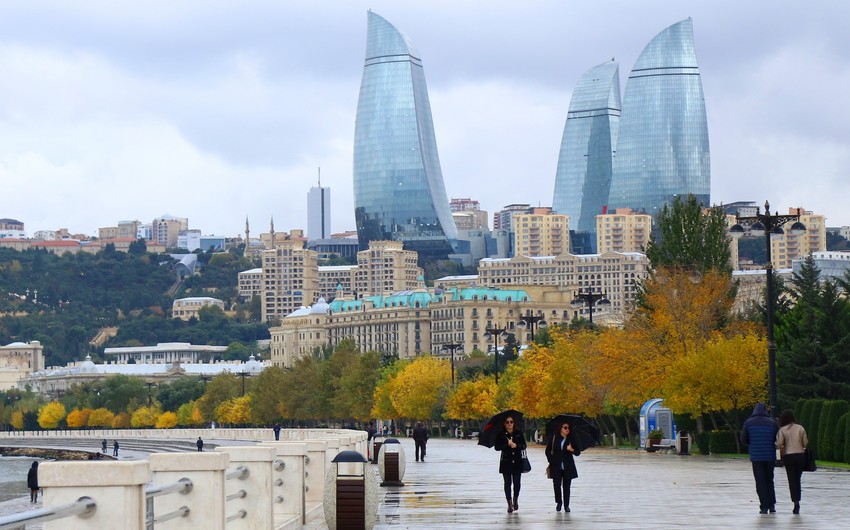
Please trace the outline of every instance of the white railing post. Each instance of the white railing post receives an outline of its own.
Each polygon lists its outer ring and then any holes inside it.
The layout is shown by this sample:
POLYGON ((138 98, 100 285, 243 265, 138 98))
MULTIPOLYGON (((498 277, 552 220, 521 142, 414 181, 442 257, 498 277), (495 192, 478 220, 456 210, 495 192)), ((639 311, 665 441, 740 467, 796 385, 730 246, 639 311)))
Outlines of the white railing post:
POLYGON ((222 446, 215 448, 217 452, 227 453, 230 458, 230 469, 242 466, 248 470, 248 475, 245 479, 237 480, 229 480, 225 488, 227 495, 231 495, 240 490, 244 489, 246 493, 245 498, 236 498, 227 503, 226 512, 231 514, 241 509, 246 510, 247 514, 246 518, 235 519, 227 524, 228 530, 270 530, 274 527, 273 512, 273 465, 276 458, 276 452, 274 448, 257 446, 247 447, 222 446))
POLYGON ((181 519, 183 528, 211 530, 225 530, 225 473, 229 464, 229 454, 221 452, 196 452, 192 453, 150 454, 149 459, 154 484, 172 483, 184 478, 190 479, 193 484, 192 491, 184 496, 169 495, 155 498, 153 504, 154 514, 170 513, 185 505, 191 510, 186 517, 181 519))
POLYGON ((331 461, 327 456, 327 444, 325 440, 305 440, 307 447, 307 458, 305 462, 306 494, 307 508, 309 512, 313 508, 323 502, 324 492, 324 483, 326 472, 326 460, 331 461))
POLYGON ((73 502, 84 496, 92 498, 96 504, 95 512, 83 520, 76 516, 57 520, 44 522, 43 530, 115 530, 119 521, 121 528, 129 530, 144 530, 145 506, 144 486, 149 479, 149 468, 147 462, 140 461, 130 462, 79 462, 60 461, 43 463, 39 467, 39 485, 44 488, 44 506, 48 508, 73 502))
POLYGON ((283 469, 276 469, 273 475, 273 492, 275 524, 280 525, 294 519, 302 524, 306 524, 306 489, 305 462, 308 455, 307 443, 282 441, 263 441, 260 445, 274 448, 278 459, 284 463, 283 469))

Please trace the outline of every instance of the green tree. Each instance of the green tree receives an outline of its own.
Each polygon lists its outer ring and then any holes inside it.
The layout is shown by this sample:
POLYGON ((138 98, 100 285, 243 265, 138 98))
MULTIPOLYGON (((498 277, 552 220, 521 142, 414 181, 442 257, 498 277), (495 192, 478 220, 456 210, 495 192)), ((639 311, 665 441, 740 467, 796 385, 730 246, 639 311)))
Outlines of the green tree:
POLYGON ((286 373, 283 368, 276 366, 266 367, 260 374, 252 378, 251 403, 253 417, 258 423, 269 424, 280 421, 284 418, 283 396, 285 387, 286 373))
POLYGON ((157 390, 156 399, 161 404, 163 411, 169 411, 176 412, 181 405, 188 402, 193 401, 201 397, 204 392, 204 388, 199 379, 195 377, 186 376, 167 384, 160 385, 157 390))
POLYGON ((147 402, 147 392, 145 381, 141 378, 129 376, 121 374, 117 374, 106 378, 103 383, 103 390, 101 396, 103 406, 116 414, 133 410, 143 403, 147 402))
POLYGON ((665 205, 659 215, 657 232, 653 230, 646 252, 648 258, 653 268, 671 267, 697 271, 703 273, 711 269, 731 274, 729 239, 727 234, 725 214, 721 208, 713 207, 704 212, 705 206, 698 202, 695 196, 691 194, 684 201, 679 197, 675 198, 671 205, 665 205))
POLYGON ((196 401, 197 405, 205 421, 209 422, 214 420, 216 408, 223 403, 241 394, 241 383, 235 374, 226 371, 214 377, 207 385, 203 396, 196 401))

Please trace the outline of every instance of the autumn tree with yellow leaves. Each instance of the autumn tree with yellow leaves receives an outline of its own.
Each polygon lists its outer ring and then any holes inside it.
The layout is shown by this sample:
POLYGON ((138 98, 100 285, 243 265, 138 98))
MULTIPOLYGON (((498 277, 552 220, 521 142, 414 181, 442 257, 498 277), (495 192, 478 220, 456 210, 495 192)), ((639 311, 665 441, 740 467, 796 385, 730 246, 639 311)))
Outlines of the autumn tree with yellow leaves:
POLYGON ((66 411, 65 407, 62 403, 54 401, 46 404, 38 410, 38 424, 44 429, 55 429, 66 416, 66 411))
POLYGON ((450 394, 446 402, 446 411, 445 416, 450 419, 463 420, 484 419, 498 412, 496 401, 496 387, 494 379, 488 376, 480 375, 473 380, 463 381, 457 384, 450 394))

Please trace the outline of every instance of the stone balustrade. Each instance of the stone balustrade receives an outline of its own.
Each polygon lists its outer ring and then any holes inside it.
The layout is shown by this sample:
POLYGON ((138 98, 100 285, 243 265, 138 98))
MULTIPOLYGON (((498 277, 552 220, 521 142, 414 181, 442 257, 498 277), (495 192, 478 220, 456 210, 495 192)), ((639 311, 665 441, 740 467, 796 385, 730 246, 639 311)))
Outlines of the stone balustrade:
MULTIPOLYGON (((97 507, 85 517, 73 516, 44 523, 44 530, 66 529, 113 530, 118 526, 130 530, 144 530, 146 522, 168 520, 167 527, 172 529, 247 530, 286 530, 300 528, 316 517, 322 517, 326 473, 336 471, 331 462, 340 450, 356 450, 365 456, 366 432, 346 430, 293 429, 281 431, 281 441, 275 441, 271 429, 211 429, 95 431, 84 436, 78 431, 59 431, 63 434, 19 434, 16 438, 67 437, 75 435, 85 438, 179 439, 190 442, 201 436, 208 439, 261 442, 253 445, 223 444, 209 452, 151 453, 147 460, 129 461, 96 460, 47 462, 39 466, 39 480, 44 489, 44 507, 49 508, 74 502, 83 497, 91 498, 97 507)), ((2 432, 0 439, 10 437, 2 432)))

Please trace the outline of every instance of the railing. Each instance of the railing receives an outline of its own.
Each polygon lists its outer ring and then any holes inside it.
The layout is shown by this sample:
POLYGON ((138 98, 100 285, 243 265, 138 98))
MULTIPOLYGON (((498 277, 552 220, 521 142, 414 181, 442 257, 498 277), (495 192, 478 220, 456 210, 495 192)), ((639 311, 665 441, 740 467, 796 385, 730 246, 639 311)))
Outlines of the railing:
POLYGON ((193 485, 192 481, 187 478, 182 478, 176 482, 170 484, 150 485, 145 488, 146 510, 146 530, 153 530, 155 524, 177 518, 188 516, 191 511, 188 507, 184 505, 166 514, 155 517, 153 499, 156 497, 177 493, 178 494, 185 495, 192 491, 193 485))
MULTIPOLYGON (((255 445, 223 445, 209 452, 152 453, 147 460, 119 461, 106 460, 45 462, 39 468, 39 480, 44 489, 44 508, 0 518, 0 530, 22 529, 27 523, 45 522, 44 530, 68 528, 68 520, 48 522, 61 517, 87 517, 85 523, 73 526, 94 530, 152 530, 167 521, 163 528, 240 530, 244 528, 279 529, 296 529, 323 515, 324 481, 334 456, 341 450, 355 450, 365 454, 366 433, 359 431, 290 430, 281 432, 281 441, 263 441, 255 445)), ((236 435, 217 428, 220 439, 235 439, 236 435)), ((198 436, 188 435, 181 439, 192 440, 198 436)), ((91 449, 94 454, 100 447, 99 443, 91 449)), ((150 434, 139 438, 154 439, 150 434)), ((252 430, 239 430, 245 435, 252 430)))
POLYGON ((81 518, 85 518, 93 514, 97 508, 95 501, 89 497, 84 496, 71 503, 49 508, 44 508, 16 514, 0 517, 0 530, 21 530, 25 529, 27 524, 34 523, 40 523, 68 517, 77 516, 81 518))

